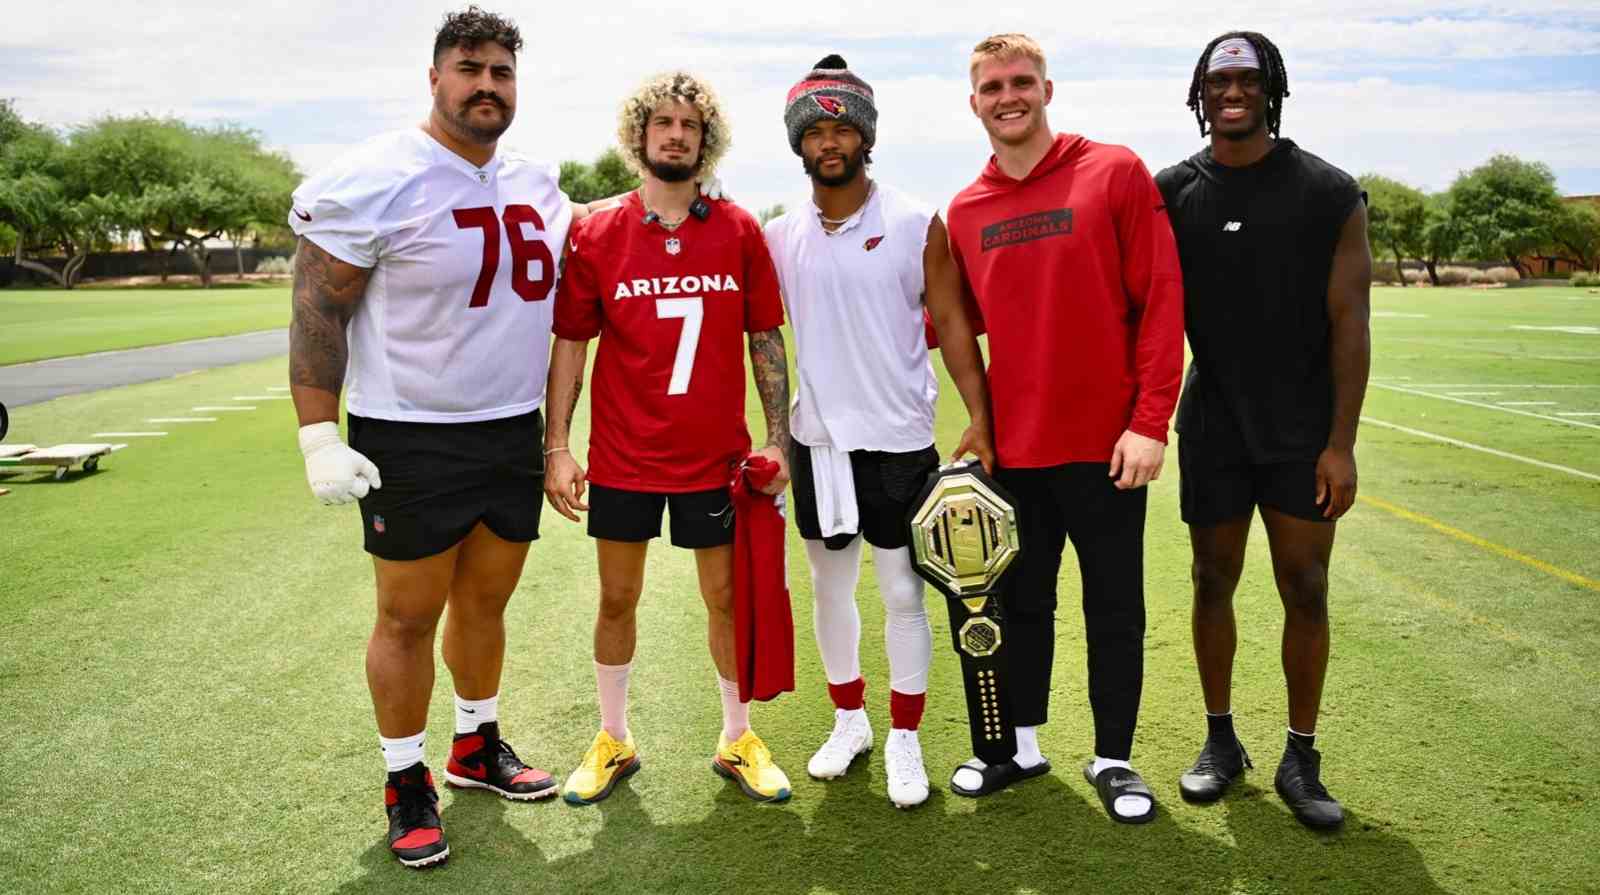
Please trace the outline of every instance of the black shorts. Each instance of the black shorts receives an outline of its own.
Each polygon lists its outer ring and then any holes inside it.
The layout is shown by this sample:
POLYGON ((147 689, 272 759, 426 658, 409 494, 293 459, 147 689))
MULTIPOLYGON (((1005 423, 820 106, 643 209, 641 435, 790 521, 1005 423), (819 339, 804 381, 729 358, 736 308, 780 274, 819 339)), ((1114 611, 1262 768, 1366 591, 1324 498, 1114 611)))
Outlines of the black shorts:
POLYGON ((416 560, 441 553, 460 542, 480 520, 498 537, 515 543, 537 540, 543 499, 543 421, 538 411, 505 419, 465 423, 417 423, 348 416, 349 445, 378 466, 382 485, 360 500, 365 546, 368 553, 387 560, 416 560))
MULTIPOLYGON (((929 476, 939 466, 939 453, 931 445, 919 451, 905 452, 849 451, 857 503, 860 533, 870 545, 885 549, 903 548, 909 544, 909 515, 913 509, 912 503, 929 476)), ((791 464, 791 480, 794 490, 794 513, 799 533, 806 540, 822 540, 828 549, 841 550, 850 544, 856 534, 845 533, 823 538, 817 511, 815 484, 810 448, 795 441, 791 464)))
POLYGON ((1178 447, 1180 474, 1180 505, 1183 522, 1193 526, 1207 527, 1250 516, 1257 505, 1265 506, 1294 517, 1311 521, 1329 521, 1316 501, 1315 461, 1298 461, 1262 464, 1252 463, 1241 451, 1228 449, 1195 435, 1180 435, 1178 447))
POLYGON ((670 507, 670 540, 673 546, 690 549, 702 549, 731 545, 734 539, 733 516, 730 493, 727 487, 687 493, 665 493, 630 491, 591 483, 588 494, 589 511, 587 529, 590 537, 623 542, 644 542, 661 536, 662 511, 670 507))

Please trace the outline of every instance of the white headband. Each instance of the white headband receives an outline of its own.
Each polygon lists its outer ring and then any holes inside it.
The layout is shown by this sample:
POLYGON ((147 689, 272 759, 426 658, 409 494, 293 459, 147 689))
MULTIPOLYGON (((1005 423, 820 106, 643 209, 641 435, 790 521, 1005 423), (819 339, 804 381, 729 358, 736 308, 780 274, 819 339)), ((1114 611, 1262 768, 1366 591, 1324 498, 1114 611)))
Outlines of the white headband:
POLYGON ((1255 49, 1248 40, 1241 38, 1232 38, 1221 42, 1214 48, 1208 64, 1207 73, 1228 69, 1245 68, 1261 69, 1261 65, 1255 49))

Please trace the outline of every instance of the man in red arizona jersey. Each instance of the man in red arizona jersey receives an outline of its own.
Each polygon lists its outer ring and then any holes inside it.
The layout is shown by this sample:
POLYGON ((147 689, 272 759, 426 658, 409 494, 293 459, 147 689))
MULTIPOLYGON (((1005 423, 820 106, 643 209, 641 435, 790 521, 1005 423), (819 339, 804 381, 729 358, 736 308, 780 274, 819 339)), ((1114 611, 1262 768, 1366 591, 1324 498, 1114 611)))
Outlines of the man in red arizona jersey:
POLYGON ((1054 644, 1054 617, 1061 553, 1071 539, 1081 575, 1096 753, 1083 770, 1114 821, 1142 824, 1154 816, 1155 798, 1129 763, 1141 692, 1144 623, 1142 542, 1148 482, 1158 476, 1180 381, 1183 331, 1181 275, 1172 231, 1152 177, 1132 151, 1049 130, 1045 112, 1053 90, 1039 45, 1022 34, 986 38, 972 53, 970 104, 989 136, 995 154, 979 178, 954 199, 948 212, 952 249, 987 327, 998 479, 1016 498, 1024 550, 1004 586, 1012 709, 1019 749, 1012 761, 988 767, 975 760, 957 771, 951 787, 960 794, 978 796, 1050 769, 1038 748, 1037 727, 1046 721, 1054 644))
POLYGON ((642 592, 648 542, 660 534, 663 509, 670 511, 672 544, 694 550, 701 593, 708 612, 708 638, 719 677, 724 721, 712 768, 759 801, 788 799, 790 783, 749 726, 748 703, 739 701, 732 620, 733 538, 729 485, 734 468, 752 449, 744 418, 745 334, 767 422, 767 443, 759 453, 780 465, 780 474, 764 491, 778 495, 787 481, 788 391, 778 282, 757 221, 731 202, 699 198, 694 180, 707 178, 729 144, 728 126, 715 95, 702 80, 674 71, 646 81, 622 106, 618 136, 625 158, 641 175, 642 187, 573 232, 556 306, 548 407, 546 495, 555 510, 578 522, 576 511, 589 511, 588 530, 597 543, 601 594, 594 636, 601 730, 563 789, 567 801, 580 805, 598 801, 641 765, 626 719, 627 686, 635 644, 635 610, 642 592), (580 391, 589 340, 598 337, 588 471, 579 465, 569 445, 571 417, 580 391))

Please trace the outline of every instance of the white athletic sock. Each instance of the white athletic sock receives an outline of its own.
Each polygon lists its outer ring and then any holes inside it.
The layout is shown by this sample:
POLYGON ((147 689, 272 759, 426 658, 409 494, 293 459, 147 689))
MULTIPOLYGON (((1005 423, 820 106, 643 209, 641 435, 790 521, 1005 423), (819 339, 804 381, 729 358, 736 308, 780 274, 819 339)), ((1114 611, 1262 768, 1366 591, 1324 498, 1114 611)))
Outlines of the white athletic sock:
POLYGON ((595 661, 595 667, 602 728, 620 742, 625 741, 628 734, 626 715, 629 680, 632 662, 616 665, 608 665, 595 661))
POLYGON ((722 736, 731 744, 749 730, 749 713, 750 703, 740 701, 738 683, 721 678, 718 674, 719 692, 723 709, 723 727, 722 736))
POLYGON ((425 731, 410 736, 395 738, 387 738, 380 736, 380 745, 388 771, 397 772, 423 761, 425 736, 425 731))
MULTIPOLYGON (((1141 796, 1123 796, 1117 798, 1113 804, 1113 810, 1121 817, 1132 817, 1143 815, 1148 809, 1150 804, 1148 800, 1141 796)), ((1097 776, 1103 771, 1109 768, 1120 768, 1132 770, 1131 764, 1127 761, 1110 759, 1095 756, 1090 775, 1097 776)))
POLYGON ((480 724, 498 720, 497 710, 498 694, 479 700, 467 700, 456 694, 454 698, 455 712, 455 731, 457 735, 475 732, 480 724))
POLYGON ((910 548, 886 549, 873 547, 873 556, 876 576, 885 610, 885 643, 890 673, 890 690, 908 694, 920 694, 926 692, 932 653, 932 637, 924 596, 924 581, 912 570, 910 548))
POLYGON ((848 684, 861 678, 859 659, 860 619, 855 599, 862 539, 858 537, 842 550, 828 551, 821 540, 804 540, 813 583, 814 597, 814 632, 828 682, 834 684, 848 684))
POLYGON ((1034 767, 1044 761, 1038 745, 1036 726, 1024 727, 1020 726, 1015 728, 1017 748, 1013 761, 1021 768, 1026 769, 1034 767))

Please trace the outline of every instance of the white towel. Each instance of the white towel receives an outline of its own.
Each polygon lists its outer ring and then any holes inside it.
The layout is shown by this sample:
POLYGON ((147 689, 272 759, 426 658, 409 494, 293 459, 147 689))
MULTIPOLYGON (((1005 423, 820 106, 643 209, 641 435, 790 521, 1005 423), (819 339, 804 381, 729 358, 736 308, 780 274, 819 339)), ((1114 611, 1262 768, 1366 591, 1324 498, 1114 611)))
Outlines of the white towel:
POLYGON ((843 533, 854 534, 859 530, 859 517, 852 470, 848 452, 841 452, 828 445, 810 446, 817 514, 821 533, 824 538, 843 533))

